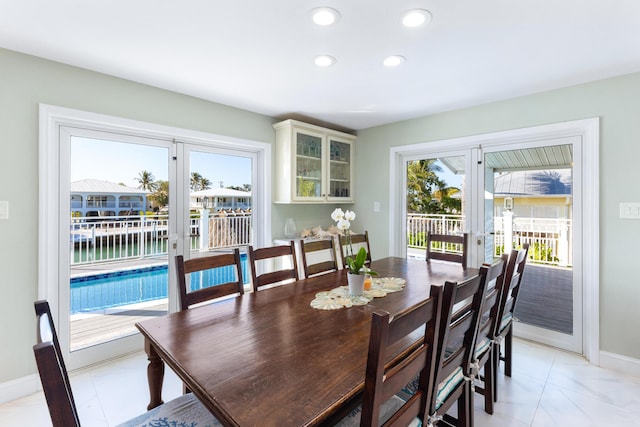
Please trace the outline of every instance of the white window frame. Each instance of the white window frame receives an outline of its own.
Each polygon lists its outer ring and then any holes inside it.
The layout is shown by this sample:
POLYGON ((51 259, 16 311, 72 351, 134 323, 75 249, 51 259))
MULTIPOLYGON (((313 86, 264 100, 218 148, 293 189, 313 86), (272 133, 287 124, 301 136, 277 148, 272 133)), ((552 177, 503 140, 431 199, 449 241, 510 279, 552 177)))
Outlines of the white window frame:
POLYGON ((583 199, 580 204, 582 216, 582 248, 584 260, 581 271, 583 283, 583 310, 582 314, 583 330, 583 354, 591 364, 598 366, 600 362, 599 335, 599 303, 600 299, 599 272, 599 151, 599 117, 531 127, 436 141, 394 147, 390 148, 390 191, 389 196, 390 206, 396 206, 390 211, 389 226, 389 256, 403 256, 406 246, 406 233, 398 233, 398 226, 405 217, 402 191, 406 188, 406 179, 403 167, 407 158, 422 153, 498 145, 518 144, 528 141, 560 138, 575 136, 579 137, 582 150, 581 165, 573 165, 582 168, 583 199))
MULTIPOLYGON (((45 104, 39 104, 39 191, 38 294, 38 299, 47 299, 51 305, 52 313, 56 326, 60 329, 60 303, 58 293, 58 285, 61 275, 60 266, 61 260, 59 234, 62 208, 68 210, 68 198, 64 200, 65 205, 61 206, 60 188, 61 184, 61 134, 64 127, 71 127, 175 141, 243 151, 255 155, 256 161, 252 171, 256 188, 252 188, 252 203, 255 207, 254 228, 255 244, 259 246, 272 241, 271 230, 271 165, 272 159, 271 144, 263 142, 220 135, 122 118, 45 104)), ((70 366, 71 369, 98 361, 88 359, 70 366)), ((69 357, 68 346, 63 346, 65 357, 69 357)), ((174 194, 176 201, 180 194, 174 194)), ((178 177, 181 171, 179 167, 178 177)))

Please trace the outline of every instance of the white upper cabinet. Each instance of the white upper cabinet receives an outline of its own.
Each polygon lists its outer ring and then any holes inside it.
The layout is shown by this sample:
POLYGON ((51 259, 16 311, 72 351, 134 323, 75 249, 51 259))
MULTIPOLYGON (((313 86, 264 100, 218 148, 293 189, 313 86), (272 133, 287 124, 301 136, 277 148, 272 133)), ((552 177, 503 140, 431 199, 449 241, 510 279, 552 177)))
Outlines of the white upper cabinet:
POLYGON ((273 125, 276 132, 276 161, 273 169, 276 181, 274 203, 343 203, 354 202, 353 191, 354 155, 356 136, 293 120, 287 120, 273 125))

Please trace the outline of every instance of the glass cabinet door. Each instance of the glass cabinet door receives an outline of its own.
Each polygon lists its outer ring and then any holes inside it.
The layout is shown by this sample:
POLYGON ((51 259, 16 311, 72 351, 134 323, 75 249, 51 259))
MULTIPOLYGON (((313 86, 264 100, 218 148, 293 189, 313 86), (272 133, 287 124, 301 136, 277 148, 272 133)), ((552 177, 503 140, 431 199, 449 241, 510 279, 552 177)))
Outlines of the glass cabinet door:
POLYGON ((328 197, 333 198, 351 198, 351 144, 329 136, 329 190, 328 197))
POLYGON ((300 132, 296 132, 296 169, 295 173, 296 185, 296 197, 306 198, 321 197, 323 194, 322 182, 323 170, 323 162, 322 137, 300 132))

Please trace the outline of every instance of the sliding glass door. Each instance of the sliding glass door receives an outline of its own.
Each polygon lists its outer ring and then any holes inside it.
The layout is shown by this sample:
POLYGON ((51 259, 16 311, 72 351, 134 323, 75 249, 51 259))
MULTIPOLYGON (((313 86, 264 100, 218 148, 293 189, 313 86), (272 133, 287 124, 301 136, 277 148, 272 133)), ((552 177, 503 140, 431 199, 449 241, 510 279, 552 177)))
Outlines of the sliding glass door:
POLYGON ((169 244, 169 236, 175 234, 175 226, 170 214, 170 196, 175 179, 175 168, 171 161, 172 142, 164 140, 85 129, 67 127, 62 129, 61 138, 64 143, 61 153, 68 162, 68 168, 62 168, 61 194, 70 203, 61 205, 60 246, 66 246, 63 258, 68 258, 60 268, 59 304, 60 314, 66 313, 65 317, 60 317, 61 340, 69 347, 71 366, 88 364, 97 357, 122 354, 140 348, 140 344, 135 323, 150 317, 163 315, 168 312, 171 271, 169 260, 175 251, 169 244))
POLYGON ((581 214, 577 208, 581 199, 581 178, 573 166, 580 153, 577 137, 524 143, 517 149, 501 147, 488 147, 483 150, 483 170, 479 175, 484 178, 484 223, 486 232, 485 247, 486 253, 496 256, 521 248, 524 243, 529 243, 529 254, 515 312, 517 323, 515 331, 517 335, 575 352, 582 352, 582 280, 574 267, 579 267, 582 259, 581 247, 578 243, 581 239, 581 214))
POLYGON ((470 267, 477 267, 486 262, 492 262, 503 253, 521 247, 524 242, 530 245, 528 261, 516 309, 516 335, 575 352, 582 352, 582 281, 580 271, 582 259, 582 225, 580 203, 582 199, 581 152, 579 136, 505 144, 500 141, 486 141, 481 147, 472 142, 456 151, 428 149, 428 143, 420 154, 413 151, 402 158, 406 193, 402 204, 405 208, 404 230, 401 235, 406 237, 404 247, 407 256, 425 258, 426 231, 448 234, 468 233, 468 262, 470 267))
POLYGON ((178 310, 174 256, 182 254, 188 257, 253 244, 264 245, 271 242, 269 207, 271 196, 271 146, 267 143, 204 133, 46 105, 41 105, 41 114, 39 219, 40 223, 38 299, 48 299, 68 368, 73 369, 143 349, 143 342, 135 326, 135 322, 178 310))

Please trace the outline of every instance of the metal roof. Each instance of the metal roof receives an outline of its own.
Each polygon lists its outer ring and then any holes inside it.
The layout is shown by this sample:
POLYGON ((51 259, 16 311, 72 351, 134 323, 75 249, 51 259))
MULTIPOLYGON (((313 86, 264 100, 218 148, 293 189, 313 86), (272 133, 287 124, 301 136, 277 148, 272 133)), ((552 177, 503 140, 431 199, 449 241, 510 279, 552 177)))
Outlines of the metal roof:
POLYGON ((101 180, 91 179, 85 179, 83 180, 75 181, 70 183, 70 192, 73 193, 112 194, 139 194, 146 195, 150 193, 149 191, 137 188, 133 188, 123 185, 101 180))

